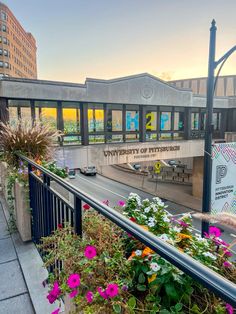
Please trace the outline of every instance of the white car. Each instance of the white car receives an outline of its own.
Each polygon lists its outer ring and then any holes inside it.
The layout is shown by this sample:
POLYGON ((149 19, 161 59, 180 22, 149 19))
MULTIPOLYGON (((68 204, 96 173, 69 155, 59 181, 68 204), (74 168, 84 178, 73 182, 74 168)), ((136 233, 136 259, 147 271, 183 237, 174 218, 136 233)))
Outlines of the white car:
POLYGON ((94 166, 87 166, 89 167, 84 167, 80 168, 80 173, 84 174, 85 175, 93 175, 95 176, 97 172, 96 167, 94 166))

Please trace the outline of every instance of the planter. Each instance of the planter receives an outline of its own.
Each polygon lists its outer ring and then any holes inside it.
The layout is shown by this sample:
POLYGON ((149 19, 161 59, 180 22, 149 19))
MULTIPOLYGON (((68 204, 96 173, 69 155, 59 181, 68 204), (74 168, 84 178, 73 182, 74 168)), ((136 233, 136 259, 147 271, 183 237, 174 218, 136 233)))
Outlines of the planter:
MULTIPOLYGON (((64 299, 64 314, 74 314, 79 312, 75 310, 77 309, 76 308, 71 299, 70 299, 68 295, 66 295, 64 299)), ((82 310, 80 313, 82 314, 82 310)))
POLYGON ((17 228, 23 242, 32 240, 31 229, 31 215, 29 211, 29 205, 27 201, 27 193, 24 188, 23 184, 17 181, 16 180, 14 189, 15 199, 15 210, 16 222, 17 228))
POLYGON ((3 194, 6 200, 7 200, 7 185, 8 179, 7 181, 8 171, 8 164, 5 162, 1 162, 0 164, 1 174, 0 179, 1 177, 1 186, 3 194))

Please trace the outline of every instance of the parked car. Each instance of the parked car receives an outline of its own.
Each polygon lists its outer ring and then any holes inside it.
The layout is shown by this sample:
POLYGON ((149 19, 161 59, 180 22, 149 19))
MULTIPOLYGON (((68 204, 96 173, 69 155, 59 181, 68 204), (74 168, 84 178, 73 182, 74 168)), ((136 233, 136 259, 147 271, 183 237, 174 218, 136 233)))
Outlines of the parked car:
POLYGON ((75 169, 69 169, 68 172, 68 178, 70 179, 74 179, 76 174, 76 173, 75 169))
POLYGON ((80 168, 80 173, 84 174, 85 175, 93 175, 95 176, 97 172, 96 167, 94 166, 87 166, 89 167, 84 167, 80 168))

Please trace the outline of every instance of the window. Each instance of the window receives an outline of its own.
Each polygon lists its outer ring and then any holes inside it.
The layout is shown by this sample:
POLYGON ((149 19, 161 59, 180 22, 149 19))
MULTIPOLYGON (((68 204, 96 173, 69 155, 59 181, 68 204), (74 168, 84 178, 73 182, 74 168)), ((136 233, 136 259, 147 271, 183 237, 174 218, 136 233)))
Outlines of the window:
POLYGON ((6 21, 7 20, 7 16, 5 12, 3 11, 1 11, 1 19, 6 21))
POLYGON ((104 130, 104 112, 103 105, 97 104, 89 104, 88 115, 88 128, 90 133, 97 132, 103 132, 104 130))
POLYGON ((199 113, 193 112, 191 114, 191 130, 198 130, 199 128, 199 113))
POLYGON ((4 64, 1 60, 0 63, 0 67, 3 67, 4 64))
POLYGON ((41 120, 43 124, 49 125, 51 128, 56 129, 57 129, 57 102, 49 101, 36 101, 35 104, 35 112, 36 120, 41 120))
POLYGON ((183 131, 184 129, 184 112, 174 112, 174 130, 177 131, 183 131))
POLYGON ((1 48, 0 50, 0 55, 4 54, 3 53, 3 50, 1 48))
POLYGON ((14 120, 18 120, 18 118, 21 118, 23 122, 31 123, 31 112, 30 101, 26 100, 8 100, 10 122, 14 120), (12 112, 12 118, 10 115, 12 112))
POLYGON ((171 112, 161 112, 160 119, 160 130, 163 131, 167 131, 171 130, 171 112))
POLYGON ((79 133, 80 131, 80 110, 77 108, 64 108, 66 107, 62 108, 63 121, 64 127, 64 133, 66 134, 75 133, 79 133))
POLYGON ((2 31, 6 32, 7 30, 7 28, 5 24, 2 24, 2 31))
POLYGON ((122 131, 122 105, 107 105, 107 131, 111 131, 115 132, 118 131, 122 131))
POLYGON ((135 132, 139 131, 139 112, 137 111, 126 111, 126 131, 137 131, 135 132))
POLYGON ((200 115, 200 130, 203 131, 205 130, 206 126, 206 112, 201 112, 200 115))
POLYGON ((2 36, 0 36, 0 43, 2 43, 2 36))
POLYGON ((9 68, 9 63, 7 62, 3 63, 5 64, 5 68, 9 68))
POLYGON ((153 111, 149 111, 149 109, 146 113, 146 130, 147 132, 156 131, 157 129, 157 112, 153 111))
POLYGON ((214 127, 214 131, 218 131, 220 130, 221 120, 221 113, 219 112, 214 112, 213 115, 212 122, 214 127))
POLYGON ((4 49, 4 56, 7 56, 8 58, 8 50, 4 49))
POLYGON ((6 37, 3 37, 3 43, 5 44, 9 43, 8 42, 6 37))

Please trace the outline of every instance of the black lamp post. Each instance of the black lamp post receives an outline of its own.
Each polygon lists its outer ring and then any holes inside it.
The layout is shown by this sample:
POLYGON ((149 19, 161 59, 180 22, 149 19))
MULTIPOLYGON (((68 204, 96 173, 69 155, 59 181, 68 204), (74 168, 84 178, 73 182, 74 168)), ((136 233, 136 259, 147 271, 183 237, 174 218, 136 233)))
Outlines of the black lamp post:
MULTIPOLYGON (((221 70, 225 62, 232 53, 236 50, 236 45, 227 52, 217 61, 215 61, 215 54, 216 32, 216 23, 214 19, 212 20, 210 31, 209 59, 208 66, 207 94, 207 99, 206 106, 207 110, 206 123, 205 142, 204 155, 204 165, 203 186, 203 190, 202 213, 209 213, 211 210, 211 197, 212 163, 212 158, 211 160, 212 152, 212 145, 213 123, 212 125, 213 107, 214 93, 216 86, 217 80, 221 70), (215 79, 214 73, 216 68, 220 63, 221 65, 215 79)), ((202 236, 204 236, 204 232, 208 232, 209 227, 209 223, 205 221, 202 221, 202 236)))

